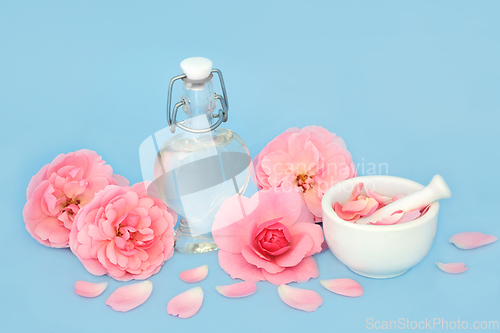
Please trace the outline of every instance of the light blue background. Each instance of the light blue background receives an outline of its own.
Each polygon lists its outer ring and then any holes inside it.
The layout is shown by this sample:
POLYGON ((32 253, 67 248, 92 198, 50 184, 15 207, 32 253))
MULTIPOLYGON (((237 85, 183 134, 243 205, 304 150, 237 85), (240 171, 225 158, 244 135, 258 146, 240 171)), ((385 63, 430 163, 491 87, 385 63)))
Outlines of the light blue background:
MULTIPOLYGON (((209 1, 202 3, 191 1, 0 1, 1 214, 0 332, 257 332, 364 332, 367 318, 380 321, 401 319, 415 321, 437 318, 452 321, 500 320, 500 243, 469 251, 459 250, 446 241, 451 234, 464 231, 479 231, 500 236, 498 209, 499 196, 500 46, 500 1, 248 1, 209 1), (329 251, 316 255, 322 279, 350 277, 361 283, 366 295, 352 300, 327 292, 316 278, 300 286, 318 291, 325 302, 315 313, 305 313, 290 308, 280 301, 276 286, 261 282, 255 295, 242 299, 226 299, 216 293, 214 286, 233 282, 218 266, 216 253, 195 256, 176 253, 151 280, 155 286, 149 301, 129 313, 116 313, 103 303, 109 294, 123 283, 89 274, 69 250, 49 249, 35 242, 25 230, 21 213, 25 200, 25 191, 31 176, 58 154, 85 148, 96 150, 111 166, 133 183, 141 181, 138 147, 145 138, 165 126, 166 87, 169 79, 180 73, 179 62, 189 56, 207 56, 223 71, 229 95, 230 117, 226 126, 243 136, 253 157, 274 137, 291 126, 321 125, 343 137, 356 163, 388 163, 390 174, 427 183, 436 172, 442 174, 453 191, 453 198, 442 202, 439 224, 434 246, 428 256, 404 276, 387 280, 374 280, 357 276, 336 260, 329 251), (173 296, 191 287, 177 277, 181 271, 204 264, 210 267, 209 277, 200 284, 206 293, 203 307, 194 318, 183 320, 166 315, 166 304, 173 296), (74 282, 78 280, 109 281, 109 288, 97 299, 85 299, 73 294, 74 282), (470 269, 461 275, 448 275, 438 270, 433 261, 464 261, 470 269)), ((246 195, 256 191, 252 185, 246 195)))

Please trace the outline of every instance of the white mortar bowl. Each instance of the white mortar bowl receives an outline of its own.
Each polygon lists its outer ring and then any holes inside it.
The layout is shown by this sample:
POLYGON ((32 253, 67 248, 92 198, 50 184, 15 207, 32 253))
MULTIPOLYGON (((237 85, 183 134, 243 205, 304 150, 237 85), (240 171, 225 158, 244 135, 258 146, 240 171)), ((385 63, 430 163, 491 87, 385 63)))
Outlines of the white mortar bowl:
POLYGON ((407 195, 425 187, 418 183, 407 179, 390 176, 362 176, 343 181, 330 188, 325 194, 322 200, 323 224, 325 238, 330 249, 337 259, 347 266, 350 270, 362 276, 379 279, 396 277, 403 274, 409 269, 419 263, 428 253, 432 245, 436 232, 439 204, 436 200, 425 215, 413 221, 401 224, 389 225, 360 225, 342 220, 334 211, 332 205, 339 201, 343 205, 351 196, 354 186, 361 182, 370 190, 374 191, 386 196, 407 195))

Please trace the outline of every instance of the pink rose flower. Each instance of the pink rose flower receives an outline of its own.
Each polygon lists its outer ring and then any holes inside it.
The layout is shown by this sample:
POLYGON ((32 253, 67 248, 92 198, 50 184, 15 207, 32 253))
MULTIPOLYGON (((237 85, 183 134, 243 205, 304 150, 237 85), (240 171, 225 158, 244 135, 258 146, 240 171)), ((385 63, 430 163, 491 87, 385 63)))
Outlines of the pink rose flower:
POLYGON ((163 263, 173 255, 174 247, 174 228, 177 218, 176 213, 168 209, 161 200, 148 196, 146 190, 147 183, 139 183, 129 187, 109 186, 97 193, 93 201, 81 209, 74 222, 69 239, 70 248, 89 272, 95 275, 107 274, 112 277, 121 281, 146 279, 159 271, 163 263))
POLYGON ((293 187, 298 191, 316 221, 322 221, 321 201, 324 194, 330 187, 339 182, 357 175, 355 166, 342 138, 319 126, 309 126, 302 129, 296 128, 290 128, 271 141, 255 158, 253 162, 255 172, 254 179, 259 189, 268 189, 272 187, 293 187))
POLYGON ((106 164, 96 152, 85 149, 78 151, 59 155, 50 163, 44 166, 31 180, 27 189, 27 201, 23 210, 23 215, 27 230, 37 241, 46 246, 57 248, 68 247, 68 237, 74 218, 80 209, 91 201, 96 193, 108 185, 129 184, 126 179, 113 173, 112 167, 106 164))
POLYGON ((213 237, 219 248, 219 265, 233 278, 239 278, 247 281, 254 282, 265 280, 277 285, 286 284, 292 282, 303 282, 319 276, 318 267, 312 255, 321 252, 324 239, 321 226, 315 224, 311 215, 297 192, 293 190, 286 191, 282 188, 273 188, 258 192, 250 198, 239 196, 235 196, 228 199, 223 203, 215 218, 212 230, 213 237))

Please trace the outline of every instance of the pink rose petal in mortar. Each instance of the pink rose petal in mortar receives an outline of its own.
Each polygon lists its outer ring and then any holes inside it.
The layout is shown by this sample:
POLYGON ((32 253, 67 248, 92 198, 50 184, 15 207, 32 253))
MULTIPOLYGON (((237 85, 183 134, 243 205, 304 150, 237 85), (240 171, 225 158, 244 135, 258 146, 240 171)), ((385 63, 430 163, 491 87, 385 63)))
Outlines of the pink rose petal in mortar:
POLYGON ((230 285, 218 286, 215 287, 218 292, 222 295, 226 297, 233 298, 245 297, 251 295, 255 293, 257 289, 257 285, 253 282, 248 282, 244 281, 244 282, 235 283, 230 285))
POLYGON ((430 205, 427 205, 426 207, 421 210, 421 216, 425 215, 430 208, 430 205))
POLYGON ((167 305, 167 313, 173 316, 179 316, 179 318, 189 318, 195 315, 199 310, 203 302, 204 294, 202 288, 198 286, 190 289, 178 295, 171 299, 167 305))
POLYGON ((342 207, 342 211, 344 212, 351 213, 356 213, 365 209, 368 204, 368 200, 357 200, 355 201, 349 201, 345 203, 342 207))
POLYGON ((392 225, 397 223, 400 221, 404 214, 402 210, 398 210, 389 216, 381 219, 381 220, 374 222, 368 222, 372 225, 392 225))
POLYGON ((421 214, 420 210, 413 210, 404 214, 401 218, 397 223, 400 224, 412 221, 420 217, 421 215, 421 214))
POLYGON ((351 279, 347 278, 339 278, 341 279, 320 280, 320 283, 328 290, 334 293, 345 296, 352 297, 357 297, 362 296, 364 292, 362 286, 357 282, 351 279))
POLYGON ((77 281, 75 284, 75 293, 83 297, 96 297, 100 295, 107 288, 108 282, 97 283, 93 283, 85 281, 77 281))
POLYGON ((341 203, 336 202, 333 207, 334 210, 337 215, 342 219, 346 221, 353 221, 359 219, 359 214, 355 213, 347 213, 342 210, 342 205, 339 204, 341 203))
POLYGON ((184 271, 179 274, 180 278, 185 282, 190 283, 194 283, 199 282, 206 278, 208 274, 208 265, 204 265, 199 267, 187 270, 184 271))
POLYGON ((145 281, 143 282, 137 283, 124 286, 118 288, 110 295, 106 301, 106 304, 110 306, 113 310, 121 312, 126 312, 133 309, 137 307, 146 301, 149 297, 151 293, 153 288, 153 284, 149 281, 145 281))
POLYGON ((353 201, 357 200, 361 192, 361 190, 363 187, 364 186, 363 183, 358 183, 354 188, 350 198, 348 201, 353 201))
POLYGON ((317 293, 315 291, 304 289, 292 287, 285 285, 281 285, 278 289, 279 295, 283 302, 292 307, 303 311, 310 312, 314 312, 318 307, 322 305, 323 301, 322 297, 317 293))
POLYGON ((394 202, 404 197, 406 195, 397 195, 392 198, 392 202, 394 202))
POLYGON ((473 249, 497 241, 497 237, 490 235, 484 234, 480 232, 463 232, 452 235, 449 239, 449 242, 453 243, 456 246, 461 249, 473 249))
POLYGON ((376 192, 373 192, 367 189, 365 189, 366 193, 369 198, 371 198, 375 199, 378 203, 382 205, 386 205, 392 202, 394 200, 390 197, 386 196, 380 194, 376 192))
POLYGON ((446 263, 436 262, 436 265, 443 271, 450 274, 454 274, 461 273, 465 272, 468 268, 467 267, 466 268, 464 263, 459 262, 453 263, 446 263))

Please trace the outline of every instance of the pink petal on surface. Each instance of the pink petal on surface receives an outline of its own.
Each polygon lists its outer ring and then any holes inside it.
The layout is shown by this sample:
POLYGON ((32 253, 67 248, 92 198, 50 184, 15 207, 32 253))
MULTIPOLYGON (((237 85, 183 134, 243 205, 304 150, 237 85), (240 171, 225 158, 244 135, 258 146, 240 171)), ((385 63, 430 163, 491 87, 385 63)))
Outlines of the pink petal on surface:
POLYGON ((364 292, 362 286, 357 282, 351 279, 347 278, 339 278, 341 279, 320 280, 321 285, 331 292, 341 295, 351 297, 357 297, 362 296, 364 292))
POLYGON ((85 281, 77 281, 75 284, 75 293, 83 297, 96 297, 100 295, 107 288, 108 282, 98 283, 93 283, 85 281))
POLYGON ((304 289, 292 287, 285 285, 281 285, 278 289, 278 293, 283 302, 291 307, 304 311, 309 312, 314 312, 317 308, 323 304, 323 300, 321 296, 317 293, 315 291, 304 289))
POLYGON ((453 263, 446 263, 436 262, 436 265, 443 271, 450 274, 454 274, 461 273, 465 272, 468 268, 467 267, 466 268, 464 263, 459 262, 453 263))
POLYGON ((106 304, 110 306, 113 310, 121 312, 126 312, 133 309, 137 307, 146 301, 149 297, 151 293, 153 288, 153 284, 149 281, 145 281, 143 282, 137 283, 124 286, 118 288, 110 295, 106 301, 106 304))
POLYGON ((456 246, 461 249, 473 249, 497 241, 497 237, 490 235, 484 234, 480 232, 463 232, 452 235, 449 239, 449 242, 453 243, 456 246))
POLYGON ((208 274, 208 265, 204 265, 199 267, 198 267, 181 272, 179 276, 184 282, 190 283, 194 283, 199 282, 206 278, 208 274))
POLYGON ((215 286, 216 290, 222 295, 226 297, 232 298, 236 298, 245 297, 251 295, 257 291, 257 285, 253 282, 247 282, 243 281, 245 282, 241 282, 229 285, 221 286, 215 286))
POLYGON ((180 318, 189 318, 195 315, 200 309, 203 302, 204 294, 202 288, 198 286, 190 289, 172 298, 167 305, 167 313, 173 316, 177 316, 180 318))

